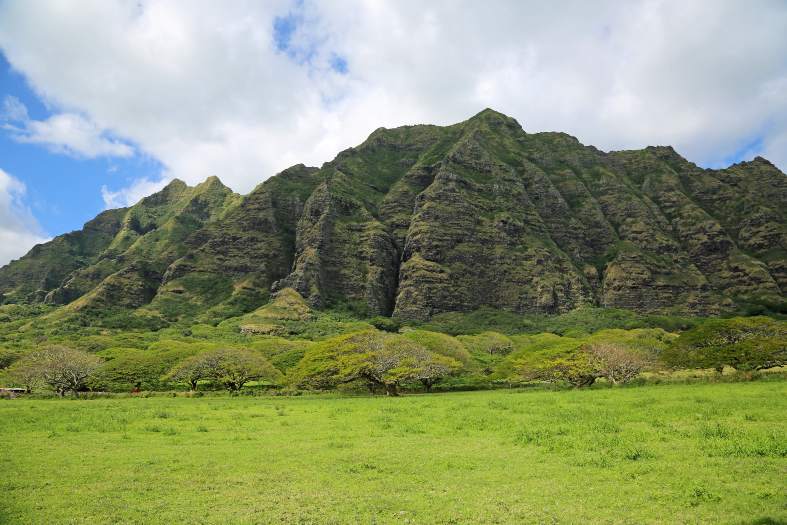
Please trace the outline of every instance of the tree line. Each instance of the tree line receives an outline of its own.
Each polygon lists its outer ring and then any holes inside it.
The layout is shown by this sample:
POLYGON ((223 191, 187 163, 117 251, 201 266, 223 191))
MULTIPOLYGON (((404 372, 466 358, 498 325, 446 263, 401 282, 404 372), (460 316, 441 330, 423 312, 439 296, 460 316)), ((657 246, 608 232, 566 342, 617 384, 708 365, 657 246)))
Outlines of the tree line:
MULTIPOLYGON (((593 341, 578 345, 554 345, 543 350, 528 346, 515 352, 511 340, 501 334, 487 332, 471 336, 452 337, 442 333, 417 330, 395 333, 377 330, 363 330, 314 343, 290 368, 280 370, 258 351, 241 348, 219 348, 203 351, 179 361, 160 378, 164 383, 179 384, 195 391, 203 382, 236 393, 253 381, 302 389, 325 390, 351 384, 365 387, 370 392, 397 396, 403 388, 417 385, 428 393, 440 382, 453 377, 465 377, 473 371, 482 375, 493 374, 492 362, 499 363, 500 356, 509 356, 506 378, 518 382, 564 383, 577 387, 588 387, 601 378, 614 385, 629 383, 645 371, 669 369, 714 369, 720 373, 726 366, 745 372, 784 365, 787 360, 787 323, 763 317, 710 320, 682 334, 671 344, 660 347, 627 344, 623 341, 593 341)), ((7 377, 30 392, 44 386, 61 396, 88 389, 91 379, 105 365, 101 358, 91 353, 62 346, 50 346, 27 353, 9 365, 7 377)))

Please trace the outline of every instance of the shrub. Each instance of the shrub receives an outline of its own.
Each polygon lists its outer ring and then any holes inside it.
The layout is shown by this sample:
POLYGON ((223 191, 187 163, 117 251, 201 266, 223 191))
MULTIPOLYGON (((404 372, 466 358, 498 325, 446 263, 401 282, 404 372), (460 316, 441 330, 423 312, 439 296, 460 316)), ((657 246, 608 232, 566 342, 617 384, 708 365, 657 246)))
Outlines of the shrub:
POLYGON ((664 352, 663 359, 666 364, 674 368, 711 368, 721 372, 725 365, 745 372, 781 366, 787 363, 787 322, 764 317, 748 318, 712 319, 680 335, 673 345, 664 352))
POLYGON ((16 361, 22 357, 21 352, 12 350, 4 349, 0 349, 0 369, 4 369, 9 367, 16 361))

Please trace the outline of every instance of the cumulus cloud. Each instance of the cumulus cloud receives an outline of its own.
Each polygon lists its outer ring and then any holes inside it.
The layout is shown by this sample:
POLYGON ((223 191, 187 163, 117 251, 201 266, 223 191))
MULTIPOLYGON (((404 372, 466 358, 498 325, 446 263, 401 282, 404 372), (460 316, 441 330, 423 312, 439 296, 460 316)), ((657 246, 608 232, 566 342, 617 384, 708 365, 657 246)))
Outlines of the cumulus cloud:
POLYGON ((162 189, 169 181, 168 179, 154 180, 147 178, 142 178, 135 181, 130 185, 117 191, 111 191, 104 185, 101 189, 101 194, 104 202, 107 209, 126 207, 134 204, 143 198, 162 189))
POLYGON ((108 138, 106 133, 89 120, 75 113, 58 113, 44 120, 36 120, 29 118, 27 108, 15 97, 7 96, 4 101, 4 127, 17 142, 43 144, 53 151, 81 158, 93 158, 102 156, 131 157, 135 151, 128 145, 117 140, 108 138))
MULTIPOLYGON (((460 121, 488 106, 515 117, 529 131, 562 130, 603 149, 639 148, 649 144, 671 144, 692 161, 717 166, 738 152, 763 155, 787 169, 787 64, 782 57, 787 45, 787 9, 781 1, 649 0, 626 2, 495 2, 402 0, 391 2, 338 0, 334 2, 290 1, 216 3, 205 0, 140 1, 84 0, 76 10, 71 2, 43 1, 0 3, 0 46, 13 67, 23 73, 42 98, 65 113, 82 115, 97 130, 110 129, 165 165, 164 180, 175 176, 192 183, 215 173, 237 191, 246 191, 277 171, 297 162, 318 164, 362 140, 376 127, 426 122, 444 124, 460 121)), ((107 202, 126 202, 126 198, 104 192, 107 202)))
POLYGON ((24 204, 23 200, 26 190, 25 186, 22 182, 0 169, 0 266, 4 265, 10 261, 23 255, 36 244, 41 243, 47 240, 30 211, 24 204))

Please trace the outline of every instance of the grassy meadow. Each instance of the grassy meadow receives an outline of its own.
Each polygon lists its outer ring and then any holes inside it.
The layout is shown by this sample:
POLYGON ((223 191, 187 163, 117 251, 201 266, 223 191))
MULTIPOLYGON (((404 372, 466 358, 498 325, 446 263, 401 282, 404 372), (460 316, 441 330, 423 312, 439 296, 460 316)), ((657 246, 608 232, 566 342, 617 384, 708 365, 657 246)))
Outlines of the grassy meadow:
POLYGON ((283 397, 144 397, 85 400, 23 399, 0 401, 0 523, 117 523, 669 523, 784 523, 787 518, 787 384, 783 380, 721 384, 665 385, 616 389, 499 391, 404 396, 400 398, 323 396, 283 397))

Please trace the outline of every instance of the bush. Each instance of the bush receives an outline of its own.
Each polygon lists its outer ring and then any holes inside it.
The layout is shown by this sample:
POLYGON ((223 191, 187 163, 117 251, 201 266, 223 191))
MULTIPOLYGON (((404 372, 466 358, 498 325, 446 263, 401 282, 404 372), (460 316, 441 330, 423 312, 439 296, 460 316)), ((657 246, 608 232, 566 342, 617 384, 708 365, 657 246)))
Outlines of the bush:
POLYGON ((22 357, 21 352, 14 350, 0 349, 0 370, 7 368, 13 364, 16 361, 22 357))
POLYGON ((399 331, 401 327, 401 323, 399 320, 388 317, 378 316, 373 318, 369 322, 370 324, 379 330, 388 332, 395 333, 399 331))
POLYGON ((712 319, 680 335, 673 345, 664 352, 663 357, 665 363, 674 368, 711 368, 721 372, 725 366, 744 371, 752 371, 786 365, 787 361, 787 322, 764 317, 747 318, 712 319))

